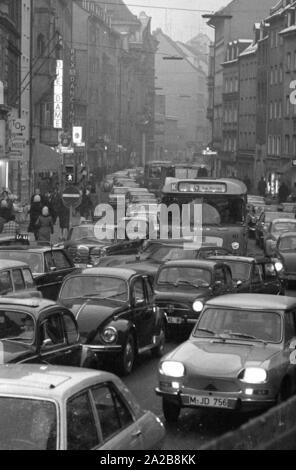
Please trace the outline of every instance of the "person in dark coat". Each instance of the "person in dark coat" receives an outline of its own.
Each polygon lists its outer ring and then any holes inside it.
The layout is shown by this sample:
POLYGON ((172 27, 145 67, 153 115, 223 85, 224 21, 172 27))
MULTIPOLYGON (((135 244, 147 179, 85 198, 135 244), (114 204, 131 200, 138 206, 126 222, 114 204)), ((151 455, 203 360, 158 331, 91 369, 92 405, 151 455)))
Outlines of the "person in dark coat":
POLYGON ((258 184, 258 189, 259 195, 265 197, 266 193, 266 190, 267 186, 265 181, 263 177, 264 176, 262 176, 258 184))
POLYGON ((84 192, 83 190, 82 199, 82 201, 80 206, 79 207, 80 216, 88 220, 92 218, 93 206, 93 204, 91 198, 90 192, 87 188, 84 192))
POLYGON ((70 209, 64 206, 64 205, 61 199, 61 204, 59 207, 58 211, 59 221, 61 232, 61 237, 62 241, 67 239, 70 223, 70 209))
POLYGON ((9 206, 8 202, 4 199, 3 199, 0 204, 0 218, 4 219, 5 222, 7 222, 11 219, 12 213, 13 212, 11 207, 9 206))
POLYGON ((42 210, 42 213, 38 218, 36 222, 36 226, 38 231, 38 241, 50 242, 51 238, 51 236, 54 232, 53 227, 53 223, 52 218, 50 215, 48 207, 44 206, 42 210))
POLYGON ((283 203, 286 202, 288 197, 290 193, 289 189, 286 183, 284 182, 282 182, 279 188, 278 194, 279 198, 279 203, 283 203))
POLYGON ((38 238, 38 228, 36 225, 36 223, 39 217, 42 213, 42 210, 43 206, 41 201, 41 197, 39 195, 35 195, 33 199, 33 203, 32 203, 29 211, 30 217, 30 221, 28 229, 29 234, 30 233, 34 233, 35 239, 36 241, 38 238))

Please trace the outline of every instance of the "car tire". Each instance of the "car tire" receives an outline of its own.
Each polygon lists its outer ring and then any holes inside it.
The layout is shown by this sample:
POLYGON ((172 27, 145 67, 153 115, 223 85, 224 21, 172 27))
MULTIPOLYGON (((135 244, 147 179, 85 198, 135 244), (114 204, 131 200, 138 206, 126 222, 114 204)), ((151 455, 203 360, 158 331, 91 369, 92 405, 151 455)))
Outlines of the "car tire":
POLYGON ((120 374, 125 376, 129 375, 132 371, 134 365, 135 359, 135 342, 133 337, 132 334, 129 334, 124 345, 120 358, 119 370, 120 374))
POLYGON ((162 403, 164 416, 168 423, 175 423, 178 419, 181 411, 181 407, 177 404, 167 400, 163 397, 163 405, 162 403))
POLYGON ((157 358, 161 358, 163 356, 164 352, 165 345, 166 339, 166 334, 164 325, 161 325, 160 335, 159 335, 161 339, 160 338, 160 342, 156 348, 153 348, 151 352, 153 357, 157 358))
POLYGON ((282 383, 277 397, 277 403, 278 405, 284 402, 290 398, 292 394, 291 387, 291 383, 289 378, 285 378, 282 383))

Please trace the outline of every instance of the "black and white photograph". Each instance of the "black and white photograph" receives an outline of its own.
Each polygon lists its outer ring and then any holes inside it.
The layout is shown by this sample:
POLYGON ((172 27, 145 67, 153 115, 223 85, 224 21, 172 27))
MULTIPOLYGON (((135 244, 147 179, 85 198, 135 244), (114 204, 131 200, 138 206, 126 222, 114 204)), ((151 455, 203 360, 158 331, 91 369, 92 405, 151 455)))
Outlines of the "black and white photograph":
POLYGON ((296 0, 0 0, 0 451, 78 451, 95 451, 94 464, 135 468, 144 465, 209 466, 213 455, 228 466, 230 455, 211 451, 296 450, 296 0))

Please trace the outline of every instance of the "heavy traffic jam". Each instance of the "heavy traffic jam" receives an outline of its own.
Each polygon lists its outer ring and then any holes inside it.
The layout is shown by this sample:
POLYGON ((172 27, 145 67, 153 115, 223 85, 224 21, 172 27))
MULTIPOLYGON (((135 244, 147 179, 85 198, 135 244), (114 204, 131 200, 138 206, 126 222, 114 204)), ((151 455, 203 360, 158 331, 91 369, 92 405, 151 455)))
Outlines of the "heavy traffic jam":
POLYGON ((110 449, 114 450, 161 449, 169 426, 176 426, 185 409, 190 408, 198 420, 197 412, 224 412, 226 421, 229 415, 253 412, 260 413, 286 400, 296 392, 296 298, 290 295, 296 280, 296 224, 294 203, 281 204, 249 193, 241 180, 211 178, 203 166, 150 162, 145 168, 127 169, 107 176, 103 185, 104 203, 97 206, 91 218, 71 227, 67 240, 55 244, 32 242, 26 232, 15 237, 0 237, 0 361, 5 367, 0 367, 0 450, 71 450, 110 449), (142 394, 153 392, 163 409, 159 415, 138 405, 142 396, 131 393, 124 380, 142 366, 138 359, 149 354, 157 365, 153 371, 157 385, 150 391, 142 389, 142 394))

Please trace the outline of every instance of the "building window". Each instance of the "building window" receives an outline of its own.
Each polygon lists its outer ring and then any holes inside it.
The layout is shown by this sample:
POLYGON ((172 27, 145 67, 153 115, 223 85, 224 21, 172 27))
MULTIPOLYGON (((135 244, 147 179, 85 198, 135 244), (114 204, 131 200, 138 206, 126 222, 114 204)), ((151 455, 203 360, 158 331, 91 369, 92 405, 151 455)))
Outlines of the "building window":
POLYGON ((270 134, 268 137, 268 154, 271 155, 272 153, 272 137, 270 134))
POLYGON ((290 153, 290 137, 289 135, 285 135, 285 153, 288 154, 290 153))
POLYGON ((278 70, 277 66, 275 66, 274 75, 274 84, 277 84, 278 82, 278 70))
POLYGON ((283 65, 281 64, 279 68, 279 83, 282 83, 283 79, 283 65))
POLYGON ((237 92, 238 90, 238 78, 237 77, 235 78, 234 91, 237 92))
POLYGON ((39 34, 37 38, 37 55, 40 57, 45 55, 45 39, 43 34, 39 34))
POLYGON ((286 97, 286 116, 289 116, 290 114, 290 97, 288 94, 286 97))
POLYGON ((270 85, 273 85, 274 83, 274 74, 273 67, 271 67, 270 72, 270 85))
POLYGON ((52 127, 53 123, 53 110, 52 103, 43 103, 41 106, 41 126, 47 128, 48 128, 52 127))
POLYGON ((270 102, 270 108, 269 119, 272 120, 273 118, 273 102, 270 102))
POLYGON ((291 70, 291 54, 292 53, 288 52, 286 58, 286 70, 289 71, 291 70))
POLYGON ((292 150, 293 152, 293 156, 296 156, 296 135, 293 135, 293 146, 292 150))
POLYGON ((276 155, 279 156, 280 156, 281 152, 281 137, 279 136, 277 136, 276 143, 276 155))
POLYGON ((278 109, 278 116, 280 120, 282 117, 282 101, 279 101, 278 106, 279 104, 278 109))
POLYGON ((294 63, 293 66, 295 72, 296 70, 296 51, 294 51, 294 63))
POLYGON ((276 155, 277 138, 276 136, 273 136, 272 143, 272 155, 276 155))

